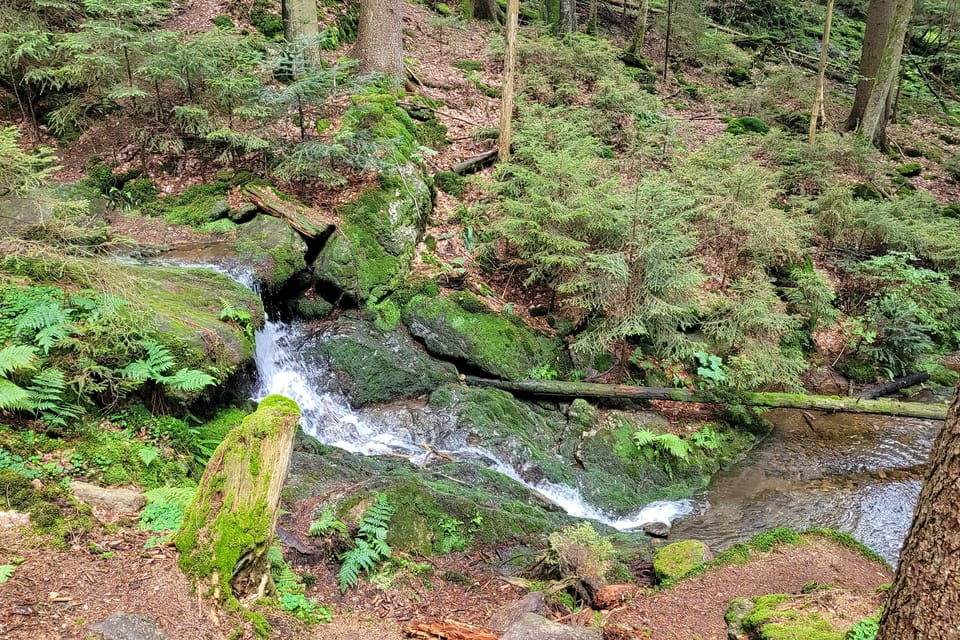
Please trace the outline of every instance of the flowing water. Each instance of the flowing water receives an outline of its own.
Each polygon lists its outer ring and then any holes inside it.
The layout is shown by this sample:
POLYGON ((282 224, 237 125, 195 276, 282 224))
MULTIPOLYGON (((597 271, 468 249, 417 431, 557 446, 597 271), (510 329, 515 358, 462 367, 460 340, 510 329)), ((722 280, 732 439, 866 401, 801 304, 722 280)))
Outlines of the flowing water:
MULTIPOLYGON (((641 506, 624 518, 612 518, 585 502, 576 488, 545 482, 527 483, 517 471, 483 448, 475 447, 445 452, 459 459, 479 461, 519 481, 574 516, 594 519, 625 531, 651 522, 674 523, 672 537, 696 537, 719 551, 779 525, 797 529, 826 527, 848 532, 895 565, 922 482, 926 460, 941 422, 851 414, 815 415, 809 423, 800 411, 778 410, 766 414, 775 426, 773 433, 742 460, 719 474, 705 494, 695 500, 667 501, 641 506)), ((427 457, 418 439, 390 420, 364 420, 353 411, 330 372, 306 365, 298 355, 309 335, 306 325, 268 320, 256 337, 257 399, 276 392, 295 400, 301 407, 303 428, 322 442, 361 454, 401 454, 420 464, 427 457)), ((255 289, 251 275, 218 265, 196 265, 216 269, 255 289)))
POLYGON ((719 474, 698 504, 695 514, 675 524, 672 535, 699 538, 718 551, 779 525, 799 530, 826 527, 848 532, 896 566, 898 552, 911 523, 912 513, 925 473, 925 463, 942 422, 856 414, 812 414, 812 427, 799 411, 777 410, 765 415, 776 425, 772 434, 739 463, 719 474))

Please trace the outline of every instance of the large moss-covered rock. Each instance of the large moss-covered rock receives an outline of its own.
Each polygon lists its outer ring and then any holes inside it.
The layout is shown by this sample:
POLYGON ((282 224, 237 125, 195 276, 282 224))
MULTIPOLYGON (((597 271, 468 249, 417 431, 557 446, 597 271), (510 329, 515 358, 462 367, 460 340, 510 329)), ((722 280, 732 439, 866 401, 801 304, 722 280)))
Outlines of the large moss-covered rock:
POLYGON ((824 589, 798 595, 778 594, 765 595, 754 598, 737 598, 731 602, 725 617, 731 637, 756 638, 764 640, 843 640, 855 624, 862 628, 861 634, 854 637, 872 637, 866 630, 876 631, 876 618, 872 617, 881 605, 883 594, 865 594, 843 589, 824 589))
POLYGON ((355 455, 339 449, 322 447, 316 452, 295 451, 284 495, 284 506, 295 522, 303 517, 296 511, 317 503, 314 496, 324 496, 323 506, 333 508, 336 517, 349 523, 354 522, 378 493, 383 493, 396 510, 389 527, 388 541, 394 549, 429 554, 451 549, 449 537, 453 532, 461 535, 466 543, 482 543, 502 541, 523 534, 551 530, 572 522, 571 518, 519 483, 480 464, 469 462, 453 462, 426 469, 415 467, 405 460, 394 456, 373 457, 355 455))
POLYGON ((268 291, 278 291, 295 276, 307 269, 306 256, 308 248, 302 237, 285 222, 272 216, 260 215, 249 222, 238 226, 236 245, 241 260, 245 263, 253 266, 259 283, 268 291))
POLYGON ((175 542, 180 553, 179 566, 205 595, 212 595, 214 599, 234 605, 241 599, 262 594, 263 579, 270 583, 270 564, 267 557, 279 514, 280 498, 292 451, 299 410, 295 402, 281 396, 268 396, 259 405, 256 412, 246 417, 240 425, 230 431, 211 457, 192 503, 187 510, 175 542))
POLYGON ((341 207, 337 212, 341 221, 337 230, 327 242, 314 267, 314 277, 318 282, 334 287, 358 302, 364 302, 371 297, 380 297, 386 290, 409 265, 414 253, 415 247, 432 206, 432 192, 416 166, 408 164, 400 169, 381 176, 380 184, 364 191, 357 200, 341 207))
POLYGON ((560 365, 555 343, 551 339, 536 334, 521 323, 491 310, 477 297, 465 292, 458 292, 448 296, 415 296, 403 309, 402 318, 410 333, 423 342, 431 353, 463 363, 468 366, 494 376, 509 379, 532 378, 537 370, 546 369, 555 371, 560 365))
POLYGON ((354 407, 376 402, 383 402, 430 393, 443 383, 455 381, 456 371, 452 365, 435 360, 419 349, 400 331, 382 331, 371 324, 343 318, 323 334, 318 341, 304 351, 305 362, 323 365, 335 371, 340 386, 354 407))

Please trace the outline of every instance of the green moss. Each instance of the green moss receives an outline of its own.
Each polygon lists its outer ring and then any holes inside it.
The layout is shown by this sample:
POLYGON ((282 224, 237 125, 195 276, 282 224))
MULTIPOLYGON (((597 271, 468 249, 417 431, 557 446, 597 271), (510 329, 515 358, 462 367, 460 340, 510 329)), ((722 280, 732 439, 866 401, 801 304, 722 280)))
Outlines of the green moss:
POLYGON ((825 538, 854 551, 866 558, 883 564, 889 566, 886 560, 879 554, 862 543, 846 532, 839 531, 832 529, 818 528, 804 531, 803 535, 825 538))
POLYGON ((344 116, 338 137, 354 137, 365 131, 376 142, 388 148, 388 154, 392 164, 402 165, 406 163, 417 146, 417 131, 416 126, 406 111, 397 104, 397 96, 375 86, 354 95, 351 101, 352 105, 344 116))
POLYGON ((803 603, 797 603, 797 609, 792 609, 786 606, 792 598, 784 594, 775 594, 754 598, 754 610, 743 618, 742 623, 744 628, 758 634, 762 640, 843 640, 845 632, 835 630, 832 624, 815 611, 805 611, 803 603))
POLYGON ((790 545, 795 545, 800 544, 803 540, 800 534, 788 528, 781 527, 759 534, 750 540, 750 545, 761 552, 766 552, 771 550, 775 547, 783 544, 790 545))
POLYGON ((731 119, 728 123, 727 128, 727 132, 733 135, 740 135, 748 133, 755 133, 763 135, 769 132, 769 126, 764 122, 758 118, 750 116, 731 119))
POLYGON ((914 162, 898 166, 894 169, 900 176, 907 177, 914 177, 920 175, 923 166, 918 162, 914 162))
POLYGON ((435 297, 415 296, 403 309, 403 321, 412 334, 424 341, 430 352, 463 361, 490 374, 507 379, 521 379, 529 377, 531 372, 544 365, 557 366, 558 358, 553 342, 491 311, 476 297, 466 292, 449 297, 435 297))
POLYGON ((297 275, 307 269, 306 259, 307 247, 302 238, 284 222, 271 216, 258 216, 251 221, 238 226, 236 246, 240 257, 243 262, 254 265, 258 280, 270 291, 278 291, 297 275))
POLYGON ((466 59, 453 62, 453 66, 464 71, 481 71, 484 69, 484 65, 483 61, 479 60, 466 59))
POLYGON ((685 540, 667 545, 658 551, 654 557, 653 566, 655 575, 659 583, 669 583, 680 579, 694 570, 703 566, 709 559, 709 550, 705 544, 697 540, 685 540))

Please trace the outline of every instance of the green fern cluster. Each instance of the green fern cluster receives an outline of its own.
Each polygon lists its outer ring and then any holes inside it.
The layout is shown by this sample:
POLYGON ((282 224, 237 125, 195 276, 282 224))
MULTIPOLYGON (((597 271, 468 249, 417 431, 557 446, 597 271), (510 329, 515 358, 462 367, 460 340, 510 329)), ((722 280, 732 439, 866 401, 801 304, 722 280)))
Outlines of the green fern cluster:
POLYGON ((280 547, 275 545, 268 550, 268 559, 270 563, 270 572, 276 592, 280 609, 289 613, 301 620, 310 624, 319 623, 328 623, 332 621, 332 613, 330 608, 320 605, 315 598, 308 598, 305 594, 305 586, 303 580, 290 566, 283 557, 280 547))
POLYGON ((354 548, 341 555, 342 566, 338 574, 339 587, 342 592, 358 584, 361 572, 370 571, 393 554, 386 540, 390 520, 395 512, 395 508, 384 495, 379 495, 376 500, 365 512, 359 523, 359 529, 354 541, 354 548))
POLYGON ((196 490, 191 487, 161 487, 144 493, 147 504, 140 514, 139 526, 141 530, 162 535, 149 538, 145 546, 148 548, 162 544, 171 539, 181 526, 186 509, 192 501, 196 490))

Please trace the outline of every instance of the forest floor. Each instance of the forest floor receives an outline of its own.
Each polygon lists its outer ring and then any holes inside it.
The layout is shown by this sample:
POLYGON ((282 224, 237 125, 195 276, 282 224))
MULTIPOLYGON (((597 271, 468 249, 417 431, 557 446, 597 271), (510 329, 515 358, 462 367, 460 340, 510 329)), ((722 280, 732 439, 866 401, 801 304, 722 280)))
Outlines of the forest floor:
MULTIPOLYGON (((191 593, 190 584, 177 567, 175 552, 170 545, 144 550, 148 534, 126 525, 111 532, 94 534, 67 550, 55 550, 0 524, 0 554, 24 559, 9 582, 0 589, 0 637, 11 640, 85 639, 91 636, 88 626, 115 612, 150 615, 173 640, 220 639, 230 637, 238 622, 191 593)), ((875 613, 881 603, 877 588, 893 579, 888 568, 824 538, 799 546, 781 545, 745 565, 728 565, 682 581, 666 591, 639 591, 634 598, 613 609, 598 612, 606 639, 647 638, 654 640, 724 640, 727 636, 724 614, 731 599, 775 593, 799 593, 812 583, 843 588, 842 602, 831 600, 821 606, 850 623, 875 613)), ((366 584, 342 597, 327 576, 316 573, 317 585, 308 592, 334 608, 333 623, 310 627, 273 609, 263 609, 276 637, 298 640, 397 640, 409 637, 407 630, 418 624, 444 619, 483 627, 494 610, 519 598, 524 590, 503 579, 489 560, 497 556, 497 548, 488 548, 424 559, 433 568, 419 577, 401 576, 388 585, 366 584)), ((593 625, 598 619, 588 609, 572 616, 558 605, 554 614, 568 624, 593 625)))

